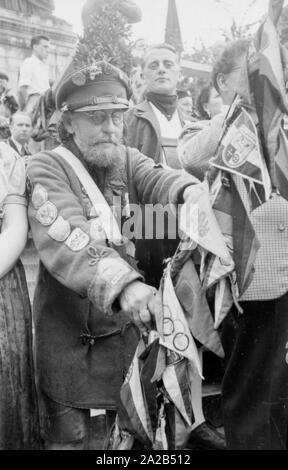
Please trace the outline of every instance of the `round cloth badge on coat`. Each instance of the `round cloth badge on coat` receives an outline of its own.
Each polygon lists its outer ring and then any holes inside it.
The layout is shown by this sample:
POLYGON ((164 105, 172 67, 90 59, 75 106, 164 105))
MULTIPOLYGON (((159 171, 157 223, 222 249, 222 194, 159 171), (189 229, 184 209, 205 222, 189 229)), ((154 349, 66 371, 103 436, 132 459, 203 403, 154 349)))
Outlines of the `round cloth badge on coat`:
POLYGON ((44 204, 48 201, 48 193, 46 189, 40 184, 36 184, 32 194, 32 201, 33 207, 37 210, 44 204))
POLYGON ((55 221, 57 217, 58 213, 57 208, 54 204, 49 201, 47 201, 39 208, 36 214, 36 219, 44 226, 48 226, 52 225, 55 221))

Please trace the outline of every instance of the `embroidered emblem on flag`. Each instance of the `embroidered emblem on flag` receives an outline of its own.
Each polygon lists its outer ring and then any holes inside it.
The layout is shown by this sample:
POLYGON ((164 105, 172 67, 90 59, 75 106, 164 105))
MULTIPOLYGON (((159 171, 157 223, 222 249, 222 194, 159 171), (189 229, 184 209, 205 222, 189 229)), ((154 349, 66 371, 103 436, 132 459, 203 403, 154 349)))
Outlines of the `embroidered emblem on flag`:
POLYGON ((211 165, 215 167, 240 176, 252 182, 260 184, 265 186, 265 194, 267 199, 270 193, 269 178, 265 162, 259 144, 259 138, 256 126, 250 114, 242 107, 238 107, 235 112, 236 116, 234 120, 229 126, 221 141, 216 157, 211 161, 211 165))

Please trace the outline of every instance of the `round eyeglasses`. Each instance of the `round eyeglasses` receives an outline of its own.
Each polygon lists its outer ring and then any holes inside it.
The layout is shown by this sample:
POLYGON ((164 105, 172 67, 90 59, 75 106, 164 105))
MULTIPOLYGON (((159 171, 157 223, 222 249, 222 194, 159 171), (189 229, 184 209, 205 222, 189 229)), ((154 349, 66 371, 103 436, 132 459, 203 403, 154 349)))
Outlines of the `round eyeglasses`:
POLYGON ((117 126, 118 125, 122 124, 123 120, 123 116, 124 112, 122 110, 118 110, 110 113, 104 110, 95 110, 97 111, 84 112, 78 113, 84 115, 88 117, 95 125, 101 125, 105 122, 109 115, 111 117, 113 124, 117 126))

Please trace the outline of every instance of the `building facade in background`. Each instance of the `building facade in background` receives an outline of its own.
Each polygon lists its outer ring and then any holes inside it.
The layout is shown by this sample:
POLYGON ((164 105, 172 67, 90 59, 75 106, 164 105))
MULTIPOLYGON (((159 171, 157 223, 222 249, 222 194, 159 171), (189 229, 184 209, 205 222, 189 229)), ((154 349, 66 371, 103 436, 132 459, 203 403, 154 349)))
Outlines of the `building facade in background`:
POLYGON ((53 16, 54 2, 41 0, 35 5, 36 2, 31 2, 27 0, 15 0, 11 1, 5 0, 0 0, 0 70, 5 70, 9 77, 12 90, 16 93, 20 66, 24 59, 31 55, 30 43, 33 36, 40 35, 47 35, 51 40, 51 50, 49 58, 50 72, 51 77, 56 79, 67 63, 69 58, 73 51, 77 40, 77 36, 73 31, 73 27, 64 20, 53 16))

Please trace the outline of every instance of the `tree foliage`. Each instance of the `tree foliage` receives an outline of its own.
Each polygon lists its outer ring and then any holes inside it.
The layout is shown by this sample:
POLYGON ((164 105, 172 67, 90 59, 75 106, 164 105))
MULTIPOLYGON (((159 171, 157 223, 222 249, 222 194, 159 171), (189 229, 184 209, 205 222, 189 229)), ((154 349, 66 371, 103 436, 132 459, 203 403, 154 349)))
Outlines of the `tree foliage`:
MULTIPOLYGON (((218 57, 226 43, 234 40, 251 38, 263 18, 253 22, 246 22, 245 19, 248 12, 251 7, 256 4, 257 0, 251 0, 248 6, 244 12, 241 18, 235 19, 229 8, 229 3, 225 0, 213 0, 229 14, 231 18, 231 22, 228 28, 219 30, 219 41, 215 44, 208 47, 202 41, 199 46, 191 48, 192 50, 183 54, 183 59, 194 61, 200 63, 213 65, 213 64, 218 57)), ((288 11, 287 13, 287 20, 288 18, 288 11)))
POLYGON ((189 60, 202 64, 212 64, 214 60, 213 51, 213 47, 206 47, 202 42, 199 48, 195 46, 188 52, 184 52, 181 57, 185 60, 189 60))
MULTIPOLYGON (((219 35, 219 41, 211 46, 206 46, 202 41, 198 47, 193 47, 189 52, 185 52, 181 55, 183 59, 193 61, 202 64, 208 64, 213 65, 222 52, 222 51, 228 42, 239 39, 246 39, 252 37, 256 29, 258 24, 260 24, 262 17, 257 21, 251 23, 245 21, 247 13, 254 4, 256 4, 257 0, 251 0, 248 6, 241 17, 236 20, 230 10, 230 4, 225 0, 213 0, 229 14, 231 18, 231 22, 228 28, 220 30, 219 35)), ((208 80, 204 78, 191 78, 187 80, 184 77, 184 81, 182 78, 182 87, 187 88, 191 91, 193 97, 196 97, 203 86, 207 85, 208 80)), ((288 18, 288 10, 287 12, 287 20, 288 18)), ((287 36, 288 34, 288 27, 287 29, 287 36)))
POLYGON ((74 60, 78 66, 86 65, 95 63, 95 61, 104 60, 120 68, 129 75, 132 68, 132 53, 131 30, 131 26, 127 23, 127 19, 120 13, 117 7, 117 0, 115 0, 104 5, 91 20, 88 27, 84 31, 83 36, 80 35, 74 60))
POLYGON ((226 41, 230 41, 228 40, 246 39, 251 37, 255 31, 256 26, 261 22, 261 17, 256 21, 250 23, 246 21, 246 17, 249 11, 259 0, 251 0, 246 8, 243 13, 241 17, 236 19, 231 12, 227 0, 213 0, 229 14, 231 18, 231 22, 230 26, 226 29, 222 29, 222 35, 226 41))

